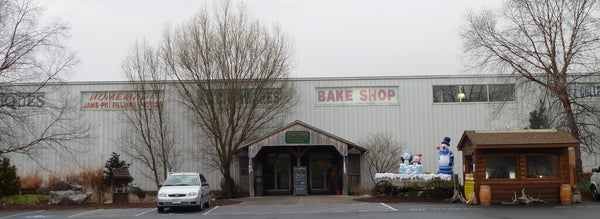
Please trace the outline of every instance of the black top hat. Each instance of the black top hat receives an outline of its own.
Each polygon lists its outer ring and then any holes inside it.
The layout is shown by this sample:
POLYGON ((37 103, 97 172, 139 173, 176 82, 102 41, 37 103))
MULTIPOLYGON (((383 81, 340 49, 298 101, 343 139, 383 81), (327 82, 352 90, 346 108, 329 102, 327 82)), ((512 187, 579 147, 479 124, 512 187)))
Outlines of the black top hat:
POLYGON ((449 137, 445 137, 442 143, 443 144, 445 144, 449 146, 450 144, 451 139, 449 137))

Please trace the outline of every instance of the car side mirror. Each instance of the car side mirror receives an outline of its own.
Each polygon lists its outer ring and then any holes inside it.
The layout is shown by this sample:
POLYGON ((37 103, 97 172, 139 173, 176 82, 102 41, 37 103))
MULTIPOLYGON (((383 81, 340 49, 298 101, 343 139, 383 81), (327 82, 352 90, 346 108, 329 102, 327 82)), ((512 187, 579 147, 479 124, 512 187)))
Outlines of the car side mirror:
POLYGON ((599 172, 597 168, 593 168, 592 171, 593 172, 599 172))

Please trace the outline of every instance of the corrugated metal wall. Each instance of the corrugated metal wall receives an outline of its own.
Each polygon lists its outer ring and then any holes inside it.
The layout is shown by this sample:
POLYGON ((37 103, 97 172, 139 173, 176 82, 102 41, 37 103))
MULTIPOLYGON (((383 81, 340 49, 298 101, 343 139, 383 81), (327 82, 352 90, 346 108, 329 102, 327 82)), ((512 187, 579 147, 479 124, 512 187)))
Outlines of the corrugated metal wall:
MULTIPOLYGON (((493 76, 467 76, 390 77, 294 79, 300 98, 294 112, 283 119, 288 123, 298 120, 360 145, 371 134, 379 132, 388 132, 408 150, 413 154, 422 153, 423 172, 437 172, 437 147, 446 136, 451 138, 451 150, 455 152, 456 161, 455 172, 460 173, 461 155, 455 148, 464 130, 486 130, 519 129, 527 127, 529 112, 535 108, 535 101, 527 104, 519 94, 524 93, 517 88, 517 101, 505 103, 433 103, 432 85, 457 85, 505 83, 507 79, 493 76), (398 87, 399 104, 389 105, 351 105, 323 106, 317 104, 316 88, 339 87, 368 87, 377 86, 398 87), (504 108, 498 114, 494 113, 501 104, 504 108)), ((74 160, 64 159, 51 152, 46 154, 42 165, 48 169, 63 174, 87 168, 102 168, 112 152, 121 153, 121 158, 129 161, 133 160, 124 156, 117 142, 125 129, 123 111, 117 110, 98 110, 94 111, 82 110, 84 120, 94 127, 89 142, 84 145, 74 145, 74 147, 85 148, 90 151, 74 160)), ((205 174, 209 180, 213 189, 219 189, 220 173, 211 169, 200 161, 199 148, 205 143, 193 121, 193 117, 177 99, 175 91, 171 87, 165 92, 173 97, 164 100, 175 129, 177 143, 182 147, 178 150, 183 162, 177 171, 199 171, 205 174)), ((80 93, 86 91, 120 91, 129 90, 127 83, 121 82, 92 82, 88 83, 68 83, 63 85, 81 104, 80 93)), ((137 185, 145 189, 155 189, 152 181, 143 176, 141 164, 133 162, 131 172, 137 185)), ((16 164, 25 167, 33 167, 30 160, 25 157, 14 154, 16 164)), ((363 167, 362 184, 367 187, 370 183, 370 179, 363 167)), ((232 170, 236 179, 239 165, 234 162, 232 170)), ((47 93, 47 98, 56 98, 57 93, 47 93)))

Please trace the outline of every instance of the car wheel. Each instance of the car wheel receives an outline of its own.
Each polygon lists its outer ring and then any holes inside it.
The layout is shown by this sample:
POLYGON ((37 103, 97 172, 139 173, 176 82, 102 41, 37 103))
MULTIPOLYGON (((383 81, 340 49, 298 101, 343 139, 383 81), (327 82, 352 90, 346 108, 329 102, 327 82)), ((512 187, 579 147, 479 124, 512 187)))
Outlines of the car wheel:
POLYGON ((157 211, 160 213, 163 213, 164 211, 164 207, 157 207, 157 211))
POLYGON ((598 194, 598 189, 594 186, 593 185, 591 189, 592 197, 595 200, 600 200, 600 194, 598 194))

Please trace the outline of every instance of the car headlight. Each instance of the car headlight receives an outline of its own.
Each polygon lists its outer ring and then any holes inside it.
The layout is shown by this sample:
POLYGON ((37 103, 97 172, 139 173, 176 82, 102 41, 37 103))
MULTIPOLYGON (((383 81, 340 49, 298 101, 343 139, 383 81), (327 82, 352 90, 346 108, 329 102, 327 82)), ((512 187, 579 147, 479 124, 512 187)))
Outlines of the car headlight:
POLYGON ((158 197, 167 197, 167 194, 165 193, 160 193, 159 192, 158 197))
POLYGON ((198 192, 191 192, 187 193, 187 196, 194 197, 192 196, 197 196, 198 194, 198 192))

